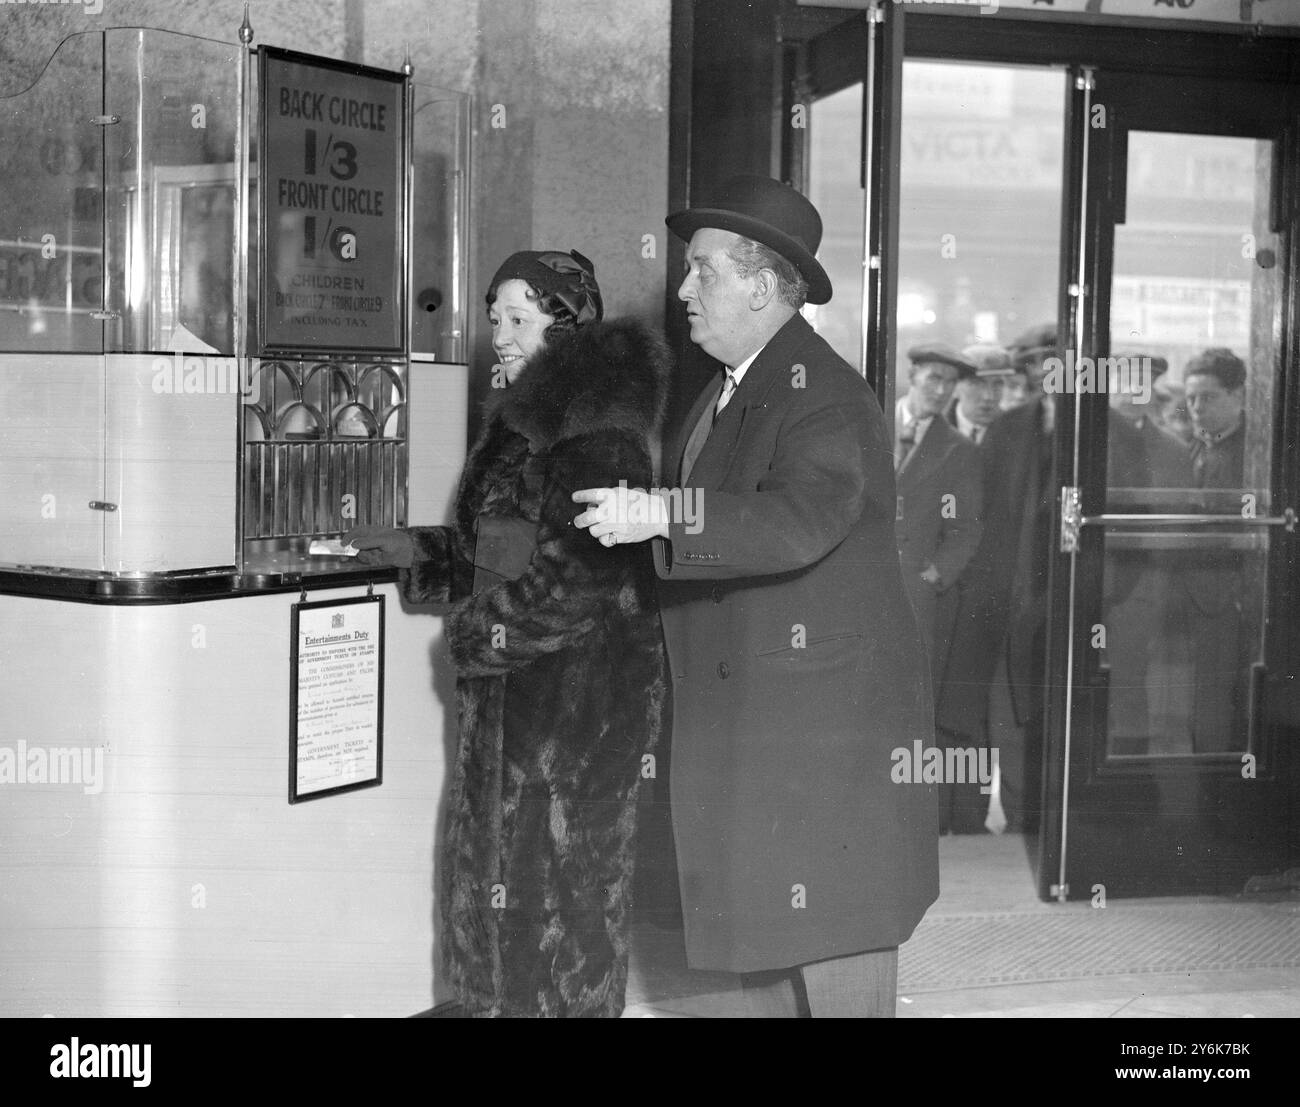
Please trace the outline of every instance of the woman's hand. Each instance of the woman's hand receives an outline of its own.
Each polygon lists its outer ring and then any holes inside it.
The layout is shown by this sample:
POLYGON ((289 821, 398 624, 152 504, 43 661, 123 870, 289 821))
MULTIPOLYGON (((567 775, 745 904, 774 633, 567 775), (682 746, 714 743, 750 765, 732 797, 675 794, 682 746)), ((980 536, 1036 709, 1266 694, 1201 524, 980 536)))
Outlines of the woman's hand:
POLYGON ((343 544, 354 546, 358 551, 357 560, 363 564, 380 565, 392 565, 402 568, 409 568, 414 563, 415 543, 407 530, 370 526, 362 526, 347 532, 342 538, 343 544))

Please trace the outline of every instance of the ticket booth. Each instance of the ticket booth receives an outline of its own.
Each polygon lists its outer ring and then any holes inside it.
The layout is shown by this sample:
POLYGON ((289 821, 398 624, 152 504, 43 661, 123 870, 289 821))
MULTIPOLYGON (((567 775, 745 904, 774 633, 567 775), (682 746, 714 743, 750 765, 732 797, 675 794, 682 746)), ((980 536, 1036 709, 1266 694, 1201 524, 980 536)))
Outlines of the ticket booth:
POLYGON ((4 1015, 410 1015, 434 1001, 434 873, 450 694, 438 618, 402 609, 393 573, 320 550, 353 526, 444 523, 465 451, 469 96, 424 84, 408 64, 388 71, 256 46, 247 23, 227 42, 134 27, 87 32, 65 38, 29 89, 0 101, 5 204, 0 209, 0 689, 10 723, 0 741, 0 1007, 4 1015))

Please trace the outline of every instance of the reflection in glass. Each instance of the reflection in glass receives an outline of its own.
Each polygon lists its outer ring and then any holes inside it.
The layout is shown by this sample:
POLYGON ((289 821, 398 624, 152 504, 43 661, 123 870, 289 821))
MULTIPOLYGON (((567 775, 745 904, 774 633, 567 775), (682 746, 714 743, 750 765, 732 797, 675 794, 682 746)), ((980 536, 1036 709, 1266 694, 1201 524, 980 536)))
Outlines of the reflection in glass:
POLYGON ((468 187, 465 170, 468 163, 469 99, 465 94, 418 84, 413 84, 412 149, 413 162, 411 328, 413 354, 432 354, 440 361, 463 362, 466 355, 465 316, 466 261, 459 251, 468 217, 468 187))
MULTIPOLYGON (((906 372, 905 350, 920 342, 943 341, 960 348, 976 343, 1006 343, 1029 327, 1056 318, 1065 78, 1060 69, 906 60, 903 65, 897 318, 900 385, 906 372)), ((863 220, 863 194, 860 184, 862 85, 857 84, 814 102, 809 120, 809 195, 823 216, 824 234, 819 256, 836 289, 831 303, 809 311, 817 331, 852 365, 860 363, 863 220)))
POLYGON ((0 100, 5 141, 0 167, 0 352, 52 351, 94 353, 102 352, 102 324, 91 315, 102 308, 102 129, 90 121, 101 113, 102 75, 100 35, 76 34, 63 41, 32 87, 0 100))
POLYGON ((861 117, 863 101, 863 85, 859 83, 813 102, 810 113, 808 143, 809 167, 809 197, 823 218, 823 236, 817 256, 831 280, 834 292, 830 304, 806 306, 804 313, 817 331, 847 363, 861 369, 864 192, 860 186, 861 117))
MULTIPOLYGON (((1004 345, 1029 328, 1056 319, 1066 75, 1059 69, 907 60, 903 67, 901 178, 898 286, 898 343, 900 362, 914 343, 941 341, 963 348, 976 343, 1004 345)), ((900 382, 907 365, 899 364, 900 382)))
POLYGON ((105 129, 109 308, 117 314, 110 322, 107 341, 111 350, 233 353, 233 275, 238 117, 238 46, 155 30, 111 29, 106 34, 105 104, 121 121, 105 129))
MULTIPOLYGON (((1134 132, 1128 135, 1128 175, 1124 222, 1116 227, 1110 334, 1112 355, 1139 369, 1131 388, 1111 391, 1109 420, 1107 512, 1239 516, 1266 515, 1270 509, 1271 410, 1274 375, 1273 321, 1278 293, 1277 243, 1268 226, 1272 144, 1250 138, 1134 132)), ((1109 676, 1108 750, 1111 755, 1184 755, 1247 750, 1253 666, 1262 661, 1268 530, 1243 526, 1107 528, 1105 535, 1104 650, 1109 676)))

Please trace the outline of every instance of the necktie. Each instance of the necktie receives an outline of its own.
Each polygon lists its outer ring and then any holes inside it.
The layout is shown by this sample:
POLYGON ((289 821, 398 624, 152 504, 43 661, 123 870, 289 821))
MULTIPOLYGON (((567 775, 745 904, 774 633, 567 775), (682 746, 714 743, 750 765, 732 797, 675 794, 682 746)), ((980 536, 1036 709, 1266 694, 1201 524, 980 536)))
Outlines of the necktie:
POLYGON ((731 369, 729 367, 726 371, 725 381, 714 410, 713 420, 714 424, 728 403, 737 386, 736 380, 731 369))
POLYGON ((972 425, 971 432, 971 438, 974 443, 978 445, 986 428, 980 425, 972 425))
POLYGON ((720 382, 715 387, 717 391, 711 402, 705 404, 683 451, 681 467, 681 479, 683 483, 688 479, 695 462, 703 448, 716 419, 724 383, 720 382))
POLYGON ((905 426, 899 433, 896 448, 896 469, 900 468, 915 443, 916 424, 914 422, 905 426))

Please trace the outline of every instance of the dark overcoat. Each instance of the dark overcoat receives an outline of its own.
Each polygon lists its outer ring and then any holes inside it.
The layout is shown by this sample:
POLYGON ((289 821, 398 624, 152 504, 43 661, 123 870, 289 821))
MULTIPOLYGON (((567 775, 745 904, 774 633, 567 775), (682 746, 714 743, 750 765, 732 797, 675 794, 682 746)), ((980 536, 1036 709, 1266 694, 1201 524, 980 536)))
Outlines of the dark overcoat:
POLYGON ((958 604, 943 685, 937 690, 936 723, 946 731, 976 745, 984 743, 989 687, 1001 652, 1005 650, 1013 702, 1020 722, 1032 717, 1042 696, 1042 635, 1046 620, 1047 569, 1036 529, 1036 511, 1041 500, 1052 495, 1050 453, 1053 438, 1044 425, 1043 402, 1039 399, 1003 413, 990 425, 981 442, 984 481, 983 528, 980 543, 960 583, 958 604))
POLYGON ((575 489, 651 482, 650 442, 664 405, 669 363, 661 343, 637 323, 590 324, 546 347, 495 407, 467 459, 451 527, 413 528, 418 560, 401 575, 405 596, 414 603, 455 601, 446 618, 446 634, 458 675, 459 744, 450 779, 441 892, 441 944, 451 984, 473 1014, 497 1016, 617 1016, 623 1008, 627 967, 627 931, 637 797, 646 763, 660 732, 666 685, 650 548, 627 545, 608 550, 571 521, 583 508, 570 500, 575 489), (479 516, 496 516, 538 525, 535 547, 521 576, 470 595, 479 516))
POLYGON ((1111 411, 1108 415, 1108 442, 1107 483, 1109 488, 1187 488, 1193 486, 1192 457, 1190 449, 1178 439, 1155 424, 1150 417, 1145 417, 1135 424, 1111 411))
POLYGON ((920 442, 905 456, 897 474, 898 497, 897 530, 903 579, 916 612, 922 636, 930 653, 936 688, 942 679, 943 659, 935 655, 951 638, 951 623, 956 614, 955 587, 977 547, 982 533, 982 467, 979 449, 941 417, 932 418, 920 442), (932 564, 942 577, 938 587, 921 580, 921 573, 932 564))
MULTIPOLYGON (((896 539, 892 436, 870 387, 796 314, 757 356, 716 423, 686 482, 699 510, 692 521, 684 510, 654 546, 674 702, 670 784, 689 966, 736 971, 775 969, 896 945, 907 939, 938 892, 936 802, 933 785, 896 781, 899 751, 933 744, 928 666, 901 577, 896 539)), ((702 393, 667 458, 676 459, 717 388, 702 393)))

